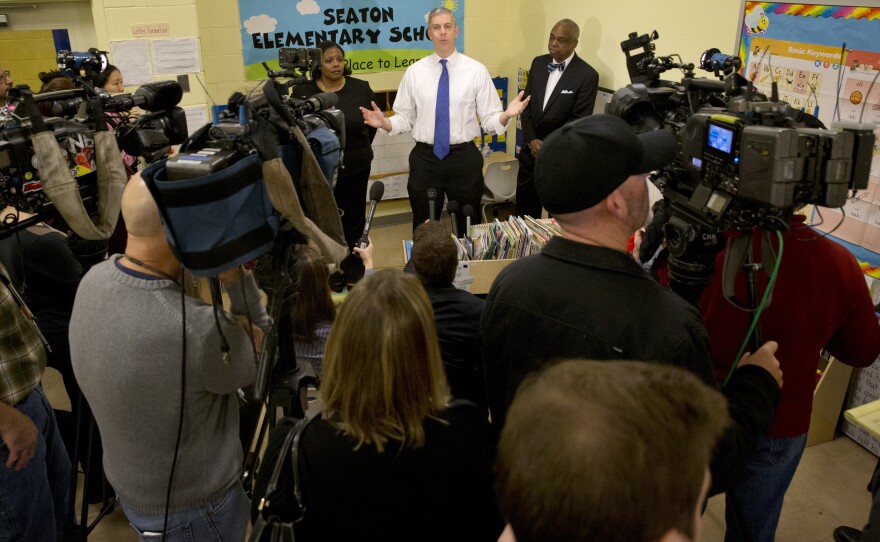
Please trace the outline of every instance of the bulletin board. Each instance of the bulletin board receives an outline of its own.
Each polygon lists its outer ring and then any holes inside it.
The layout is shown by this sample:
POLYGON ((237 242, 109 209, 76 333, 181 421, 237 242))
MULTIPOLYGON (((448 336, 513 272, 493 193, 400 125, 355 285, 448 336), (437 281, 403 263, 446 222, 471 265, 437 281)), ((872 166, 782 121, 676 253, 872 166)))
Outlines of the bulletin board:
POLYGON ((796 108, 815 115, 829 127, 836 120, 870 123, 875 126, 875 142, 868 189, 851 198, 843 209, 814 208, 810 222, 818 229, 830 233, 850 247, 864 249, 854 251, 868 273, 880 277, 880 156, 877 149, 880 144, 880 8, 880 2, 874 2, 874 6, 861 6, 743 2, 737 48, 741 59, 743 75, 752 80, 758 90, 769 95, 772 81, 776 81, 780 98, 796 108))

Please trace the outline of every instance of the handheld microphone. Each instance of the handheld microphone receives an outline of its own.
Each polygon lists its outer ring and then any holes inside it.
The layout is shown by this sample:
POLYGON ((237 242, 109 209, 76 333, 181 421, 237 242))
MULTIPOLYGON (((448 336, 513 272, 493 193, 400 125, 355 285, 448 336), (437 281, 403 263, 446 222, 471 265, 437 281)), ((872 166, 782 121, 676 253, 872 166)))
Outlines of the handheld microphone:
POLYGON ((384 194, 384 183, 381 181, 375 181, 371 186, 369 193, 370 205, 362 235, 358 242, 358 247, 362 249, 367 247, 369 244, 369 239, 368 235, 377 204, 382 198, 384 194))
POLYGON ((429 188, 426 192, 429 208, 429 221, 435 221, 435 201, 437 197, 437 191, 433 188, 429 188))
POLYGON ((465 236, 470 238, 471 234, 471 218, 474 212, 473 208, 470 204, 466 204, 463 208, 463 212, 465 216, 466 222, 466 229, 465 236))
POLYGON ((459 210, 459 204, 455 201, 447 201, 447 211, 451 218, 452 232, 455 237, 458 238, 457 214, 459 210))

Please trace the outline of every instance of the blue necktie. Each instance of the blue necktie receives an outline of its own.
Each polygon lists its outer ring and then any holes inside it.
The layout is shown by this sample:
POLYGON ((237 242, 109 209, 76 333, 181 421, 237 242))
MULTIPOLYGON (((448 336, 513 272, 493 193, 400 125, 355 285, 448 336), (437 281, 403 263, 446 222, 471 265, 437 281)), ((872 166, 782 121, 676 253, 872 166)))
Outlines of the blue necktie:
POLYGON ((565 66, 565 62, 564 61, 559 63, 558 64, 551 61, 548 65, 548 73, 552 73, 553 71, 557 69, 561 71, 563 71, 565 66))
POLYGON ((441 160, 449 154, 450 134, 449 105, 449 77, 446 64, 447 59, 441 59, 442 70, 438 86, 435 114, 435 122, 433 152, 441 160))

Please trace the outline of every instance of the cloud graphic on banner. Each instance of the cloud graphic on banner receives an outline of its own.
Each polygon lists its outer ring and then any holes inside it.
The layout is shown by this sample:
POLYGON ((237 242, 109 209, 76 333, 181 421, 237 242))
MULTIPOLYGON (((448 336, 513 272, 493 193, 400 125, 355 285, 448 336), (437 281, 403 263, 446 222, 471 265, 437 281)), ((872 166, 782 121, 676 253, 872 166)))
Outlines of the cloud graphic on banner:
POLYGON ((248 33, 252 34, 269 33, 274 32, 277 26, 278 20, 266 14, 259 15, 253 16, 242 23, 248 33))
POLYGON ((316 0, 302 0, 296 4, 296 8, 298 12, 302 15, 311 15, 320 13, 320 8, 316 0))

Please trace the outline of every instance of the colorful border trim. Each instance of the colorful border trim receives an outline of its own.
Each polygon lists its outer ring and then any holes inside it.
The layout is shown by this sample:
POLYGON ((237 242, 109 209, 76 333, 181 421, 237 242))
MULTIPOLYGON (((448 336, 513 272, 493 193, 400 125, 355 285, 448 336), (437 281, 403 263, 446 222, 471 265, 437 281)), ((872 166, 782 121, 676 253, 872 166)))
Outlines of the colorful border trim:
POLYGON ((746 2, 745 11, 749 13, 754 6, 760 5, 767 14, 813 17, 855 19, 880 20, 880 8, 849 6, 836 6, 805 4, 771 3, 767 2, 746 2))

